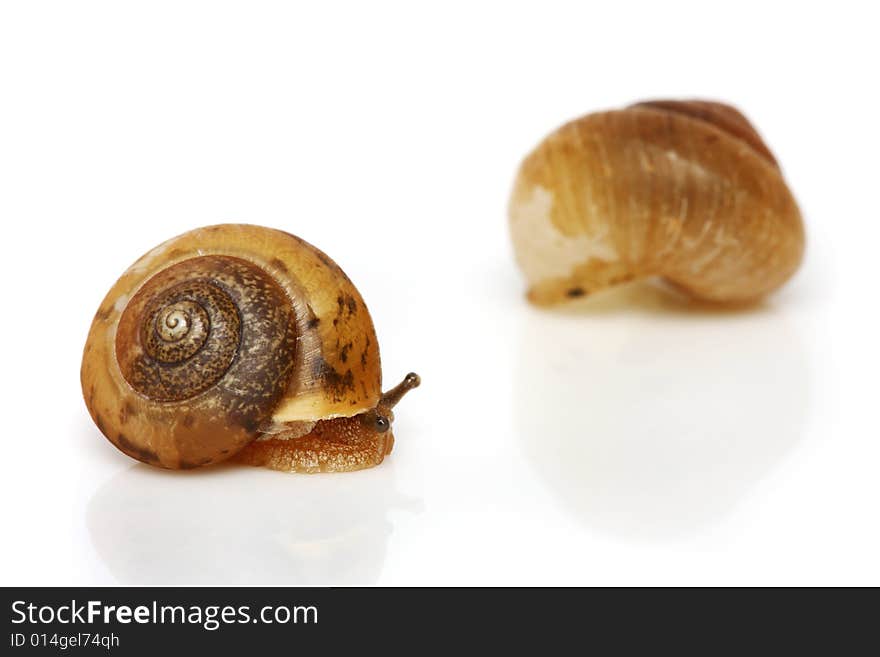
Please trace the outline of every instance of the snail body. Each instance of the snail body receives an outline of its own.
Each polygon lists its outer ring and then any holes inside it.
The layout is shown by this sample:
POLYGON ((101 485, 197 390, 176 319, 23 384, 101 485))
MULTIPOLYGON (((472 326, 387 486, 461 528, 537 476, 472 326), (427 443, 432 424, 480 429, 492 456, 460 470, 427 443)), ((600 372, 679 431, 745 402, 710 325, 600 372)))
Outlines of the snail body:
MULTIPOLYGON (((132 265, 107 294, 93 320, 84 351, 80 380, 86 404, 97 427, 119 450, 143 462, 167 468, 191 468, 231 459, 287 470, 307 472, 355 470, 380 463, 393 444, 390 407, 402 396, 397 388, 392 398, 382 394, 379 350, 371 318, 362 297, 340 267, 321 251, 289 233, 251 225, 227 224, 193 230, 156 247, 132 265)), ((418 377, 407 377, 406 391, 418 384, 418 377)))
POLYGON ((745 117, 732 107, 719 103, 700 101, 650 101, 619 110, 590 114, 560 127, 541 142, 520 164, 509 206, 510 226, 516 258, 529 284, 528 299, 537 305, 552 305, 631 280, 659 277, 697 298, 715 302, 741 303, 757 300, 782 285, 797 270, 804 252, 804 230, 799 209, 771 152, 745 117))

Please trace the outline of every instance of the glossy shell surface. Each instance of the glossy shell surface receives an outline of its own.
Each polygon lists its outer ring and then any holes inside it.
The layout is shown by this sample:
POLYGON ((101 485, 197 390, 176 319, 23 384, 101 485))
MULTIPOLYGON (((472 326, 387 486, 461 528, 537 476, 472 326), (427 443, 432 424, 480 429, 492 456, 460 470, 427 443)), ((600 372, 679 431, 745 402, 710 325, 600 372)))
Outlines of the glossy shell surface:
POLYGON ((751 301, 769 293, 787 281, 800 265, 804 249, 804 231, 799 209, 772 154, 743 115, 728 105, 703 101, 653 101, 618 110, 591 114, 562 126, 544 139, 520 166, 509 205, 510 225, 516 258, 527 279, 529 300, 545 306, 589 294, 603 288, 638 278, 661 277, 699 298, 725 302, 751 301))
POLYGON ((97 426, 122 451, 139 460, 169 468, 193 467, 223 460, 235 454, 268 427, 353 416, 373 408, 381 395, 381 373, 378 346, 369 312, 360 295, 343 271, 326 254, 291 234, 258 226, 231 224, 196 229, 161 244, 134 263, 109 291, 95 316, 84 351, 81 378, 86 403, 97 426))

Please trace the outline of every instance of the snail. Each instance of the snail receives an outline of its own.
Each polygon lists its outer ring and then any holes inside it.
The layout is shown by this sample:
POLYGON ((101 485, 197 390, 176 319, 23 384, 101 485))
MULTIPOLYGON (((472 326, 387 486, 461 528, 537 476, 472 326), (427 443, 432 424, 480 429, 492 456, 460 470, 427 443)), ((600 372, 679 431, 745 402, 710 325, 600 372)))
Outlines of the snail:
POLYGON ((774 157, 747 119, 732 106, 709 101, 648 101, 619 110, 594 113, 565 124, 543 140, 521 163, 509 204, 510 227, 516 259, 528 282, 528 299, 536 305, 553 305, 636 279, 660 278, 695 298, 711 302, 740 303, 754 302, 781 286, 794 274, 802 260, 805 236, 800 212, 774 157))
POLYGON ((379 464, 393 447, 393 407, 408 391, 420 385, 419 377, 412 373, 390 391, 382 393, 379 349, 371 317, 357 289, 338 265, 321 251, 292 234, 253 225, 227 224, 196 229, 165 242, 136 261, 113 286, 96 312, 84 349, 81 373, 82 390, 90 415, 101 432, 122 452, 144 463, 174 469, 193 468, 232 459, 242 463, 305 473, 359 470, 379 464))

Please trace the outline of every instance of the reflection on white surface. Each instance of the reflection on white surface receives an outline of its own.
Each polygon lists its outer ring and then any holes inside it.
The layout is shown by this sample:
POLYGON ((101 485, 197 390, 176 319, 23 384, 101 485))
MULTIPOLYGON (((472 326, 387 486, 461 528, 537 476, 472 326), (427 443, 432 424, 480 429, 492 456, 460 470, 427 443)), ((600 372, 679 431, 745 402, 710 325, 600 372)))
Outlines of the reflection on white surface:
POLYGON ((548 487, 574 516, 588 526, 629 538, 662 538, 693 532, 723 517, 799 440, 807 405, 807 365, 798 337, 781 312, 765 307, 727 311, 695 308, 651 286, 634 286, 565 311, 531 311, 525 321, 518 357, 515 391, 516 425, 525 455, 548 487))
POLYGON ((339 475, 293 475, 255 468, 231 466, 188 472, 169 472, 138 464, 114 477, 97 491, 88 505, 87 522, 92 541, 103 562, 121 583, 132 584, 366 584, 375 583, 381 572, 392 527, 388 512, 397 509, 419 512, 422 503, 398 495, 393 488, 393 470, 387 464, 373 470, 339 475))

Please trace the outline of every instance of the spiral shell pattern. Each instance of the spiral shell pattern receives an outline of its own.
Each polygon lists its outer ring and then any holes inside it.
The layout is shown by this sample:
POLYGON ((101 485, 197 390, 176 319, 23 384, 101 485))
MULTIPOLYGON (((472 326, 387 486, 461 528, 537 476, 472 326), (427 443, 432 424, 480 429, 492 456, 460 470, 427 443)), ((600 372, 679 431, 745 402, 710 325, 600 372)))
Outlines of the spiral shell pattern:
POLYGON ((111 437, 123 450, 148 463, 168 461, 173 442, 177 467, 201 465, 228 457, 254 438, 260 426, 267 422, 289 383, 295 361, 297 329, 293 307, 282 287, 265 271, 244 259, 215 255, 187 259, 165 269, 148 279, 127 303, 118 321, 114 343, 115 361, 131 392, 118 398, 118 412, 106 414, 130 425, 132 415, 141 420, 141 426, 129 433, 109 431, 111 437), (161 432, 162 426, 174 428, 169 437, 161 432))
POLYGON ((143 462, 168 468, 191 468, 229 459, 269 428, 356 415, 375 407, 381 394, 381 373, 377 341, 368 310, 350 280, 328 256, 293 235, 258 226, 227 224, 196 229, 163 243, 136 261, 109 291, 94 318, 84 350, 81 377, 83 395, 92 418, 102 433, 124 453, 143 462))
MULTIPOLYGON (((147 397, 159 401, 178 401, 192 397, 210 388, 226 373, 236 354, 241 336, 241 325, 236 305, 228 293, 209 280, 197 280, 178 284, 160 292, 147 303, 143 317, 136 317, 132 308, 123 314, 117 338, 118 346, 132 343, 131 331, 140 329, 143 351, 134 352, 117 348, 117 356, 123 375, 133 388, 147 397)), ((151 282, 141 295, 153 292, 156 286, 151 282)))
POLYGON ((292 311, 283 291, 263 270, 241 259, 221 256, 206 256, 187 260, 166 269, 150 279, 131 300, 120 318, 116 338, 116 357, 123 377, 140 394, 154 401, 175 402, 190 399, 218 385, 219 402, 230 411, 242 404, 232 390, 249 390, 243 398, 256 406, 262 398, 267 414, 286 386, 293 362, 295 335, 292 311), (236 362, 236 355, 244 349, 249 360, 236 362), (241 376, 245 371, 249 377, 246 386, 241 376))

